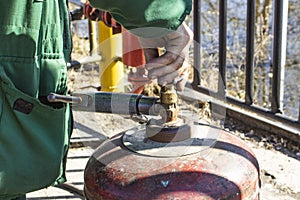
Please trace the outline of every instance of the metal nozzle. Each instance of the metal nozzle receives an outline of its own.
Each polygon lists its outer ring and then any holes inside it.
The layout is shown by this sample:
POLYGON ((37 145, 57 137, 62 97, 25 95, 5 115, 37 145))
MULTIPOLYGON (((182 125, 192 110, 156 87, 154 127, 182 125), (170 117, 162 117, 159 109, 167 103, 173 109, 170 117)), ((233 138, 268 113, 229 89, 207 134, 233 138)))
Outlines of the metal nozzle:
POLYGON ((58 102, 69 103, 78 104, 82 102, 82 99, 80 97, 74 96, 61 95, 59 94, 52 93, 47 96, 47 100, 50 102, 58 102))

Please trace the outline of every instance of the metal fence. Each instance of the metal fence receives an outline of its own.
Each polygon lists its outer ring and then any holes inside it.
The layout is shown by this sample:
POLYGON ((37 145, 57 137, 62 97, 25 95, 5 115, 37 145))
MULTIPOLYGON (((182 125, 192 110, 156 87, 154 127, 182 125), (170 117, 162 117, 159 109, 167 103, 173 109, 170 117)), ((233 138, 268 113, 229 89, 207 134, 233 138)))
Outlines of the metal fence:
MULTIPOLYGON (((288 0, 273 0, 273 23, 272 68, 272 81, 270 103, 271 105, 270 110, 253 104, 254 82, 254 75, 255 23, 255 15, 256 1, 252 0, 247 0, 246 29, 246 51, 245 74, 245 95, 244 99, 237 99, 227 95, 226 84, 227 35, 227 0, 220 0, 218 10, 219 15, 218 58, 218 68, 219 74, 218 87, 217 92, 201 85, 201 57, 201 47, 202 43, 201 32, 201 21, 205 13, 201 13, 202 0, 194 0, 193 24, 194 36, 194 40, 198 45, 194 45, 194 77, 192 85, 193 89, 205 95, 213 96, 212 103, 220 104, 218 106, 226 107, 228 115, 241 121, 249 125, 251 120, 251 126, 258 127, 264 130, 287 137, 295 142, 300 143, 300 113, 297 120, 291 119, 282 114, 282 102, 284 89, 283 80, 285 66, 282 59, 285 59, 285 44, 286 40, 285 29, 287 24, 285 13, 288 0), (223 103, 216 103, 221 99, 223 103)), ((299 113, 299 108, 295 108, 297 109, 299 113)))

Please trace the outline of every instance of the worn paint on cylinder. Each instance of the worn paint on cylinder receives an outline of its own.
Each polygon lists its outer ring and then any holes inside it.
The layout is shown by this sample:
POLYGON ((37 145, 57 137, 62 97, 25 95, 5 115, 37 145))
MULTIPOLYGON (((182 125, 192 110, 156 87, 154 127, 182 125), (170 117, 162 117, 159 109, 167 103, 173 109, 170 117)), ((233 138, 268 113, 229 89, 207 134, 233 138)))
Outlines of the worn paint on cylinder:
POLYGON ((161 156, 163 157, 145 155, 130 150, 124 145, 123 140, 124 132, 118 135, 99 146, 87 163, 84 177, 86 198, 92 200, 103 199, 118 200, 122 199, 127 200, 139 200, 143 199, 152 200, 178 199, 215 200, 220 199, 225 200, 253 200, 258 199, 259 179, 259 168, 258 163, 254 155, 244 142, 227 132, 219 129, 213 128, 220 133, 214 145, 195 153, 175 157, 161 156))

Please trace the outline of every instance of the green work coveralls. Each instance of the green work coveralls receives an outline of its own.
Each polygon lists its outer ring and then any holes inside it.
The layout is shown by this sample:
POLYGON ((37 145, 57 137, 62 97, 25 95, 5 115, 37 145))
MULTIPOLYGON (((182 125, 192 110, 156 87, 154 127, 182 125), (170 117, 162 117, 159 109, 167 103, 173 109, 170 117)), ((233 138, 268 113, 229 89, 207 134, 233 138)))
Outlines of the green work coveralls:
MULTIPOLYGON (((67 73, 66 62, 68 61, 71 48, 68 12, 66 0, 10 0, 8 1, 0 1, 0 135, 0 199, 3 200, 16 198, 32 191, 65 181, 64 170, 65 158, 68 147, 71 129, 71 113, 68 105, 58 104, 48 104, 45 99, 48 94, 53 92, 63 94, 67 93, 67 73)), ((176 30, 190 12, 192 5, 192 0, 91 0, 91 4, 100 9, 109 11, 115 19, 127 29, 140 36, 151 37, 161 36, 165 31, 133 31, 142 27, 162 28, 168 30, 176 30)))
POLYGON ((182 23, 190 12, 192 8, 192 0, 90 0, 91 5, 102 10, 108 11, 116 21, 117 21, 128 30, 134 34, 143 37, 161 37, 166 34, 177 29, 182 23))
POLYGON ((0 1, 0 200, 9 199, 18 197, 32 191, 65 181, 63 161, 67 152, 71 129, 70 110, 68 105, 58 104, 47 105, 46 96, 52 92, 62 94, 66 93, 67 70, 66 63, 69 58, 71 48, 68 12, 66 0, 11 0, 7 1, 0 1))

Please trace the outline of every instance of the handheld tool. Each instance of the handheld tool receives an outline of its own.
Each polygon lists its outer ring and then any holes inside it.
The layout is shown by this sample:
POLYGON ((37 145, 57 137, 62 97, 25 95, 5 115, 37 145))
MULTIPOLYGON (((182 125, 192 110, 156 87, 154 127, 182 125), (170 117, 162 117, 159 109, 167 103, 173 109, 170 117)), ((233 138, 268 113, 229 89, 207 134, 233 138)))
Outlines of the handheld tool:
POLYGON ((100 92, 78 93, 73 93, 70 95, 61 95, 53 93, 49 94, 47 98, 49 102, 56 102, 71 103, 74 111, 82 111, 128 115, 133 116, 134 119, 138 119, 140 123, 146 123, 146 133, 147 137, 155 141, 163 142, 180 141, 184 140, 190 137, 191 133, 190 125, 184 123, 184 120, 179 118, 178 115, 179 110, 177 102, 178 102, 178 97, 173 85, 167 85, 161 87, 160 97, 151 97, 138 94, 124 93, 100 92), (146 121, 144 115, 160 116, 160 118, 152 118, 146 121))

